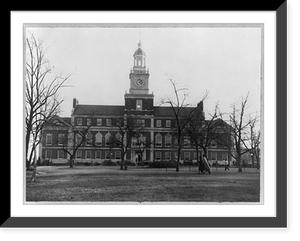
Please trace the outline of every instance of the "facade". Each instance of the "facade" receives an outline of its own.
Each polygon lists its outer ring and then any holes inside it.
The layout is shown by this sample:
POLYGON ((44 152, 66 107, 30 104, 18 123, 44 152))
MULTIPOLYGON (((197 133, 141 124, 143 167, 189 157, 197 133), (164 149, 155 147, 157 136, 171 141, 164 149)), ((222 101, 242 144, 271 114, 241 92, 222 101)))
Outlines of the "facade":
MULTIPOLYGON (((149 81, 150 73, 146 66, 146 56, 139 41, 138 47, 133 56, 133 67, 130 71, 129 76, 129 81, 130 85, 129 92, 124 94, 124 104, 119 106, 105 105, 80 105, 77 99, 73 99, 73 104, 72 113, 70 118, 62 118, 58 117, 60 125, 46 126, 43 130, 43 138, 40 151, 42 160, 51 158, 52 163, 59 162, 68 162, 70 155, 67 150, 74 149, 79 142, 81 144, 76 151, 75 162, 95 162, 100 163, 106 160, 110 160, 114 162, 121 162, 122 148, 117 142, 123 135, 121 127, 117 123, 129 121, 129 117, 135 117, 135 128, 130 136, 127 135, 122 141, 129 145, 124 159, 138 164, 148 162, 166 160, 176 160, 177 151, 176 122, 172 107, 160 106, 154 106, 154 97, 153 93, 149 93, 149 81), (79 137, 79 141, 76 137, 75 130, 85 130, 84 136, 79 137)), ((196 151, 187 135, 184 139, 181 155, 181 163, 196 160, 196 151)), ((214 142, 208 152, 208 160, 220 160, 229 159, 227 149, 214 142)), ((196 107, 204 117, 203 108, 203 102, 196 107)), ((186 107, 185 110, 188 113, 196 108, 186 107)))

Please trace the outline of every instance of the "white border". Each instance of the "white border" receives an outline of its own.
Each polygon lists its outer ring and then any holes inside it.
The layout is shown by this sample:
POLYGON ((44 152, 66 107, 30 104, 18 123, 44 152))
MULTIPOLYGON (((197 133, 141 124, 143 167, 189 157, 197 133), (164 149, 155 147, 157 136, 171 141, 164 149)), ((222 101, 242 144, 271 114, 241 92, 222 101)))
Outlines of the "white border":
POLYGON ((42 217, 46 216, 53 217, 75 216, 80 217, 88 216, 93 217, 101 216, 112 217, 133 216, 146 217, 161 217, 165 216, 172 217, 181 217, 185 216, 194 217, 208 216, 213 217, 272 217, 276 216, 276 168, 275 164, 276 158, 275 152, 276 148, 276 113, 275 44, 275 12, 12 12, 11 19, 11 112, 12 127, 11 132, 11 213, 12 217, 42 217), (23 83, 23 23, 179 23, 185 23, 264 23, 265 34, 264 79, 265 126, 264 135, 264 187, 264 205, 225 205, 206 205, 199 208, 194 205, 83 205, 23 205, 23 150, 23 139, 20 133, 23 133, 23 83))

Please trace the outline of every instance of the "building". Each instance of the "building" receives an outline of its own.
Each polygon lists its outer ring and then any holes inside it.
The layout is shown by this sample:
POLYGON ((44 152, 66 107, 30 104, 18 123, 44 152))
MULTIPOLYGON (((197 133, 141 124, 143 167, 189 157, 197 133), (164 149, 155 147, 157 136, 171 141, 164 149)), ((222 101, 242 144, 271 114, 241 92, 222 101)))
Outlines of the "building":
MULTIPOLYGON (((43 137, 40 151, 42 160, 51 158, 53 163, 59 163, 68 162, 72 150, 76 149, 75 162, 95 162, 100 163, 106 160, 117 162, 121 161, 122 148, 118 140, 122 139, 122 143, 130 144, 129 145, 124 159, 137 163, 177 159, 176 119, 172 107, 162 106, 154 106, 154 94, 149 92, 149 80, 150 75, 149 70, 146 66, 146 55, 141 46, 141 42, 139 42, 138 47, 133 56, 133 67, 130 71, 129 76, 130 91, 124 95, 124 101, 123 105, 114 106, 110 105, 87 105, 79 104, 78 100, 74 98, 71 118, 65 118, 55 117, 52 122, 61 123, 58 125, 46 125, 42 132, 43 137), (127 133, 124 139, 121 138, 123 134, 119 124, 121 121, 128 122, 131 117, 135 118, 135 127, 130 135, 127 133), (82 130, 81 136, 78 136, 78 130, 82 130), (78 142, 80 144, 77 149, 78 142)), ((185 162, 189 162, 196 159, 196 151, 188 136, 184 136, 183 147, 181 154, 181 163, 185 162)), ((223 147, 218 146, 217 142, 213 142, 208 152, 208 160, 221 160, 228 159, 227 149, 223 147)), ((189 113, 195 110, 200 112, 204 121, 203 102, 200 102, 197 107, 186 107, 184 112, 189 113)))

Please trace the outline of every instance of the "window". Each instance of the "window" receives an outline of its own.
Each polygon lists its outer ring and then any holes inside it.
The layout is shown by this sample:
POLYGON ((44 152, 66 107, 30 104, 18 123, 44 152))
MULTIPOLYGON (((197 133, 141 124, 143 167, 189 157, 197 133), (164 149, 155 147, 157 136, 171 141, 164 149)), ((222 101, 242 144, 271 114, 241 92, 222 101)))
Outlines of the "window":
POLYGON ((155 146, 157 147, 161 147, 162 145, 162 135, 161 134, 157 134, 155 137, 155 146))
POLYGON ((187 137, 184 137, 184 147, 189 147, 190 145, 190 141, 189 137, 185 136, 187 137))
MULTIPOLYGON (((192 159, 197 160, 197 152, 194 152, 194 156, 193 154, 194 158, 192 159)), ((200 152, 199 155, 200 157, 200 152)))
POLYGON ((138 140, 137 140, 139 145, 144 146, 142 145, 146 144, 146 138, 147 137, 143 136, 143 134, 139 134, 138 140))
POLYGON ((82 151, 81 150, 77 150, 76 155, 76 159, 81 159, 82 157, 82 151))
POLYGON ((97 159, 101 159, 101 151, 99 150, 98 149, 95 153, 95 158, 97 159))
POLYGON ((136 110, 142 110, 142 100, 136 100, 136 110))
POLYGON ((52 145, 52 134, 46 134, 46 145, 52 145))
POLYGON ((49 159, 47 158, 52 158, 52 150, 47 150, 46 149, 45 158, 49 159))
POLYGON ((108 146, 112 144, 111 141, 112 143, 112 137, 110 133, 108 132, 105 136, 105 145, 108 146))
POLYGON ((64 143, 64 134, 58 134, 58 145, 63 145, 64 143))
POLYGON ((97 126, 102 126, 102 119, 98 118, 100 119, 97 119, 97 126))
POLYGON ((105 159, 110 159, 110 151, 105 151, 105 159))
POLYGON ((76 136, 75 140, 76 138, 76 145, 79 146, 82 144, 82 138, 81 134, 77 133, 76 136))
POLYGON ((166 120, 166 127, 171 127, 171 120, 166 120))
POLYGON ((132 137, 131 139, 131 143, 132 147, 135 147, 137 144, 137 138, 136 137, 132 137))
POLYGON ((121 159, 121 152, 120 151, 116 151, 115 154, 116 155, 115 158, 117 159, 121 159))
POLYGON ((176 136, 174 139, 174 145, 177 146, 178 146, 178 138, 176 136))
POLYGON ((98 146, 102 146, 102 139, 103 137, 101 133, 99 132, 98 132, 95 137, 95 145, 98 146))
POLYGON ((88 150, 86 152, 86 159, 91 159, 92 157, 91 152, 92 151, 88 150))
POLYGON ((115 145, 117 146, 121 146, 122 142, 121 144, 122 140, 122 137, 120 133, 118 133, 120 132, 116 133, 115 138, 115 145))
POLYGON ((155 159, 157 160, 161 160, 161 152, 160 151, 156 151, 155 154, 155 159))
POLYGON ((156 127, 161 127, 161 120, 156 120, 156 127))
POLYGON ((190 153, 188 152, 184 152, 184 160, 190 160, 190 153))
POLYGON ((228 154, 227 153, 223 153, 222 156, 222 160, 228 160, 228 154))
POLYGON ((88 126, 91 125, 91 118, 87 118, 87 124, 88 126))
POLYGON ((111 119, 106 119, 106 126, 111 126, 111 119))
POLYGON ((138 119, 137 122, 137 126, 140 127, 145 127, 145 120, 143 119, 138 119))
POLYGON ((85 139, 86 137, 86 146, 91 146, 92 144, 92 137, 93 137, 91 133, 89 132, 87 133, 85 139))
POLYGON ((169 133, 167 135, 166 133, 165 140, 165 147, 171 147, 172 137, 169 133))
POLYGON ((165 160, 170 160, 171 158, 171 152, 165 152, 165 160))
POLYGON ((211 152, 211 160, 215 161, 216 159, 216 153, 215 152, 211 152))
POLYGON ((82 118, 77 118, 77 125, 82 125, 82 118))
POLYGON ((217 143, 214 141, 212 141, 211 144, 211 148, 216 148, 217 147, 217 143))
POLYGON ((64 157, 64 151, 63 150, 59 150, 58 153, 58 159, 63 159, 64 157))

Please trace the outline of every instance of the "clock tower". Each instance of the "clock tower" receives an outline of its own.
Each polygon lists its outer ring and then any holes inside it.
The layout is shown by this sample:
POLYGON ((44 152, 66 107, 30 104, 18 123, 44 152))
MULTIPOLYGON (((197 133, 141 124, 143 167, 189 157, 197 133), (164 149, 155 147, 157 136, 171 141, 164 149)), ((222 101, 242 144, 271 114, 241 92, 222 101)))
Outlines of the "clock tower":
POLYGON ((133 63, 133 67, 130 71, 129 77, 130 81, 130 86, 129 93, 125 93, 125 110, 129 111, 144 111, 148 112, 153 110, 153 98, 154 98, 153 94, 149 94, 149 69, 146 68, 146 56, 144 52, 141 47, 141 40, 138 44, 138 49, 134 52, 133 59, 134 59, 133 63))

